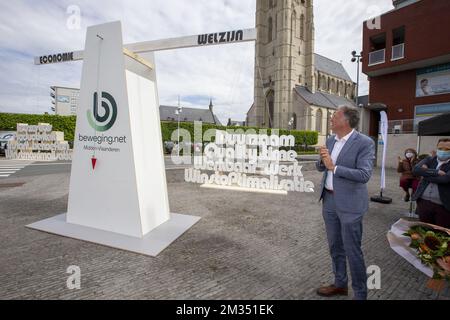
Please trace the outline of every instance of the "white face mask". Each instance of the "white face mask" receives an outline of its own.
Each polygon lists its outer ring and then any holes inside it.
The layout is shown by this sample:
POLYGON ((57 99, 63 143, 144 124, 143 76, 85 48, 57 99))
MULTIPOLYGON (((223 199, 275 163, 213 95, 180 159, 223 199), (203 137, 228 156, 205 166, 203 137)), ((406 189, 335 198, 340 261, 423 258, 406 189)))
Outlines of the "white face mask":
POLYGON ((415 155, 413 153, 409 152, 404 155, 408 158, 408 159, 413 157, 415 155))

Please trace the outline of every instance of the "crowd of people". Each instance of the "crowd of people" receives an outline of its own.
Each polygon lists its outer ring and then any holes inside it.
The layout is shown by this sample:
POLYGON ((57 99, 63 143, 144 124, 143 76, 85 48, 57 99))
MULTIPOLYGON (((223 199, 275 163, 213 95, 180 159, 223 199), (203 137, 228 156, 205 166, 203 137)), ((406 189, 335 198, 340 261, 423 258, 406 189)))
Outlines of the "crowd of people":
POLYGON ((399 161, 397 171, 401 173, 400 182, 400 186, 405 192, 404 201, 416 201, 417 206, 416 211, 420 221, 440 226, 446 228, 450 228, 450 138, 440 138, 437 144, 437 150, 427 157, 423 159, 419 159, 416 151, 410 148, 406 149, 404 154, 404 158, 399 157, 399 161))
MULTIPOLYGON (((371 177, 375 158, 375 149, 373 141, 368 137, 355 130, 359 121, 359 111, 353 107, 341 106, 336 111, 330 121, 331 128, 334 134, 327 139, 325 145, 319 148, 320 158, 316 164, 317 170, 323 173, 321 185, 319 189, 323 215, 334 276, 334 283, 317 288, 317 294, 321 296, 330 297, 338 295, 348 295, 348 284, 347 261, 350 268, 354 299, 363 300, 367 299, 367 278, 364 257, 361 248, 363 218, 368 209, 369 204, 367 184, 371 177)), ((420 157, 415 149, 409 148, 404 151, 404 158, 399 157, 397 172, 401 173, 400 186, 405 192, 404 201, 416 201, 417 207, 416 212, 422 222, 429 223, 450 229, 450 138, 441 138, 437 144, 437 150, 429 156, 420 157)))

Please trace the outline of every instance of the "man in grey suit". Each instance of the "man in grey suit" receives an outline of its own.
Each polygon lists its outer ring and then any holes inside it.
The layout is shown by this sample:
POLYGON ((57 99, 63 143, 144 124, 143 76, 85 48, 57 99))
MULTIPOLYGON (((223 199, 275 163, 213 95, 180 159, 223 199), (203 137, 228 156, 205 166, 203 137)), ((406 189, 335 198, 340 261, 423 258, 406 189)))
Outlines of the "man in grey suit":
POLYGON ((326 146, 320 147, 320 159, 316 165, 318 170, 324 173, 320 190, 320 198, 323 202, 323 213, 335 280, 333 284, 318 289, 317 294, 328 297, 338 295, 348 295, 348 279, 346 267, 346 261, 348 258, 352 280, 352 286, 355 299, 362 300, 367 299, 367 273, 361 248, 362 232, 362 220, 365 213, 368 209, 368 196, 367 183, 372 175, 373 165, 375 157, 375 147, 372 139, 354 130, 359 122, 359 110, 348 106, 340 106, 334 114, 331 120, 331 128, 335 134, 327 139, 326 146))

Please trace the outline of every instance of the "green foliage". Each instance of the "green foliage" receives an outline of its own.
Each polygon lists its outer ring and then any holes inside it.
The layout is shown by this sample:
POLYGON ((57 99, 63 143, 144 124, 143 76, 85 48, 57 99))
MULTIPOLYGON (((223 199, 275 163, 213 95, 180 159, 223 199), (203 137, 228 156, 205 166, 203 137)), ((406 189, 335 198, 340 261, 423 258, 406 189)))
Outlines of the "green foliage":
POLYGON ((410 237, 411 239, 410 247, 416 250, 416 254, 423 264, 430 266, 433 270, 433 279, 444 279, 450 283, 450 234, 440 230, 436 230, 431 227, 421 225, 417 225, 412 227, 402 235, 410 237))
MULTIPOLYGON (((17 123, 26 123, 32 125, 36 125, 39 123, 48 123, 52 125, 54 131, 64 131, 65 140, 73 142, 76 122, 76 116, 63 116, 44 114, 26 114, 0 113, 0 130, 16 130, 17 123)), ((296 145, 307 146, 318 144, 318 132, 314 131, 304 131, 280 129, 278 135, 293 135, 295 138, 296 145)), ((230 131, 242 130, 241 133, 245 132, 249 129, 254 129, 256 133, 264 133, 259 130, 266 130, 269 136, 273 130, 268 128, 246 127, 229 127, 203 123, 202 128, 202 137, 207 130, 212 129, 216 129, 230 131)), ((172 140, 172 135, 177 129, 177 122, 173 121, 161 121, 162 141, 177 141, 176 134, 172 140)), ((190 135, 191 141, 194 141, 194 123, 180 122, 180 128, 186 129, 190 135)))
MULTIPOLYGON (((308 146, 317 144, 318 140, 318 131, 304 131, 294 130, 280 129, 278 133, 281 135, 293 135, 295 139, 295 143, 298 145, 304 145, 308 146)), ((230 127, 211 124, 207 124, 203 123, 202 128, 202 137, 207 130, 212 129, 226 130, 227 132, 231 132, 233 130, 237 133, 244 133, 248 130, 251 129, 255 130, 255 133, 264 133, 259 130, 267 130, 267 134, 270 135, 273 129, 267 128, 250 127, 236 126, 230 127)), ((172 137, 172 133, 177 130, 177 122, 173 121, 161 121, 162 137, 163 141, 177 141, 177 136, 172 137)), ((194 139, 194 124, 186 122, 180 122, 180 128, 187 130, 189 132, 192 142, 194 139)), ((179 140, 183 140, 182 136, 179 140)))
POLYGON ((54 131, 60 131, 64 132, 64 139, 68 141, 73 141, 74 137, 75 128, 76 122, 76 116, 62 116, 46 114, 24 114, 4 113, 0 113, 0 130, 10 130, 15 131, 17 127, 17 123, 26 123, 30 125, 36 125, 39 123, 48 123, 52 125, 54 131))

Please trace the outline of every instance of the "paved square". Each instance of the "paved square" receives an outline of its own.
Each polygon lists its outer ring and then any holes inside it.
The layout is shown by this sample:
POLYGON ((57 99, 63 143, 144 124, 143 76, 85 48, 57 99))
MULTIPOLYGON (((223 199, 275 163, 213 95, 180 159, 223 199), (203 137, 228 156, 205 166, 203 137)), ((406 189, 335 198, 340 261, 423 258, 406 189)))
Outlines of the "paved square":
MULTIPOLYGON (((69 164, 61 164, 53 171, 44 166, 38 169, 30 165, 19 173, 0 180, 0 299, 318 299, 315 293, 316 287, 332 282, 331 264, 317 192, 313 194, 289 192, 288 196, 207 189, 183 182, 183 170, 167 170, 170 211, 201 216, 201 220, 155 258, 28 229, 25 225, 67 211, 69 164), (67 269, 71 264, 81 267, 81 290, 66 288, 67 269), (15 187, 16 182, 26 183, 15 187)), ((427 278, 390 249, 386 237, 388 229, 409 207, 403 202, 396 172, 388 170, 386 196, 393 197, 393 205, 372 203, 364 221, 363 247, 367 264, 381 267, 381 290, 369 290, 369 299, 433 299, 437 296, 426 287, 427 278)), ((379 189, 379 170, 376 170, 369 184, 370 195, 376 195, 379 189)), ((304 171, 305 178, 319 185, 320 173, 313 171, 304 171)), ((438 298, 449 299, 448 289, 438 298)))

